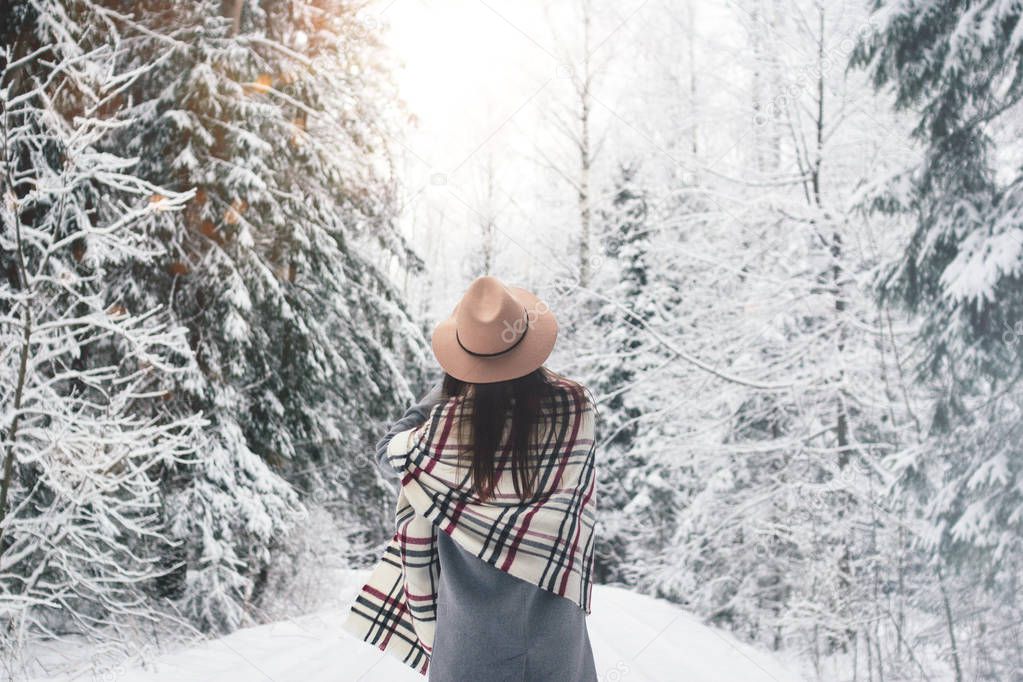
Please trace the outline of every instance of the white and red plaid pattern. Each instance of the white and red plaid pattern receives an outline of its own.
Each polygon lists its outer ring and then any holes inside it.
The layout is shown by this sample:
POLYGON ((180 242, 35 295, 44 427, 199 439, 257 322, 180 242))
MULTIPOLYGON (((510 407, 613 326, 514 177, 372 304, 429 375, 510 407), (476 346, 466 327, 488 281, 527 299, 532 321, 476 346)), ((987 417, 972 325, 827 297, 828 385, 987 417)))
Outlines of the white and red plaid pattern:
POLYGON ((436 619, 436 603, 439 568, 436 531, 440 528, 462 547, 497 568, 573 601, 589 615, 596 501, 595 492, 595 415, 592 403, 566 383, 558 382, 560 390, 542 406, 545 427, 532 453, 539 464, 536 494, 523 502, 514 491, 507 447, 496 457, 497 483, 494 495, 483 503, 473 494, 465 447, 458 442, 458 419, 463 413, 464 397, 454 397, 435 406, 422 426, 395 434, 388 446, 388 461, 403 474, 396 512, 396 531, 367 582, 359 592, 343 625, 343 629, 391 654, 425 675, 428 669, 436 619))

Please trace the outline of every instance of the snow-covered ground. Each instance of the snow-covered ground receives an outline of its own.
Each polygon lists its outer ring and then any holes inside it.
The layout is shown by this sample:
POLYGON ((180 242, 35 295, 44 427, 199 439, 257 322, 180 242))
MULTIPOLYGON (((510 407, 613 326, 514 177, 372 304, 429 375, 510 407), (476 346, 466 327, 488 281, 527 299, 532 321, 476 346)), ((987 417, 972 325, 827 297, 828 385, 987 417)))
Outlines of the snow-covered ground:
MULTIPOLYGON (((112 682, 413 682, 425 679, 395 659, 339 630, 346 609, 332 608, 301 617, 242 630, 225 637, 156 657, 144 667, 118 667, 105 671, 36 678, 36 682, 99 680, 112 682)), ((587 621, 600 682, 796 682, 802 678, 769 653, 741 643, 727 632, 704 626, 695 617, 669 603, 622 589, 595 585, 592 612, 587 621)), ((352 581, 344 586, 349 601, 368 572, 352 572, 352 581)))

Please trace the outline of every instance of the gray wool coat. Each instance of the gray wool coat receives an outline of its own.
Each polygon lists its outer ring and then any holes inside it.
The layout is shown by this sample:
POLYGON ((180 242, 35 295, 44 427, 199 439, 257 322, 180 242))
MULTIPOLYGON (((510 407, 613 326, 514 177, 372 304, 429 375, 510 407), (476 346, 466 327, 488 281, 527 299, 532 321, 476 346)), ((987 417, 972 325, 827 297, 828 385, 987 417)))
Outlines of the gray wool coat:
MULTIPOLYGON (((598 682, 584 612, 573 602, 502 571, 464 549, 443 532, 438 530, 438 548, 440 572, 437 600, 437 624, 428 675, 429 682, 598 682)), ((401 476, 386 460, 387 445, 394 435, 424 422, 434 404, 443 399, 439 382, 393 424, 376 446, 376 457, 379 469, 389 479, 397 480, 401 476)))

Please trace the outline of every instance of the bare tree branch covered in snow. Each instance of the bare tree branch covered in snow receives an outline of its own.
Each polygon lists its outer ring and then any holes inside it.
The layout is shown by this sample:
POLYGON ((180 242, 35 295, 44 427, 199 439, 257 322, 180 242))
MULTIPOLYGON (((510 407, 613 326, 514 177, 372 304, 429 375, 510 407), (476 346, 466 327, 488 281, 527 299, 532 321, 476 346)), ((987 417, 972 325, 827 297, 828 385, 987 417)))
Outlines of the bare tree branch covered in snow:
POLYGON ((119 122, 81 112, 67 118, 57 81, 92 94, 98 106, 116 88, 131 83, 103 69, 115 56, 110 46, 72 56, 51 51, 48 79, 23 73, 34 53, 16 58, 11 46, 5 46, 0 81, 0 168, 2 193, 0 247, 11 258, 0 293, 0 430, 3 464, 0 485, 0 622, 4 659, 36 633, 58 636, 70 633, 109 637, 122 627, 157 614, 144 591, 168 568, 162 565, 163 551, 174 542, 161 532, 160 477, 201 448, 202 414, 176 415, 164 408, 169 376, 189 371, 185 334, 159 309, 133 311, 104 295, 105 267, 129 257, 143 259, 153 254, 150 229, 192 196, 155 187, 130 173, 136 161, 96 150, 96 146, 119 122), (32 86, 12 91, 12 82, 32 77, 32 86))

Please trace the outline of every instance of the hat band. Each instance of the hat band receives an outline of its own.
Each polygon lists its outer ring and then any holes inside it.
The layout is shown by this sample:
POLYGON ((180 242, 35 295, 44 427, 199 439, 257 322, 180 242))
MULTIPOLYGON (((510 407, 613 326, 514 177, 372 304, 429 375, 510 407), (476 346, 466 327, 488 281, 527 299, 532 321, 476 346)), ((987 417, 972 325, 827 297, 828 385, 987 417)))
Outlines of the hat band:
POLYGON ((456 340, 458 344, 463 350, 471 355, 478 357, 492 357, 502 355, 511 351, 521 343, 529 329, 528 320, 528 312, 527 313, 524 307, 524 313, 526 316, 527 322, 522 333, 514 343, 504 350, 493 353, 481 353, 470 350, 460 341, 457 328, 455 332, 456 340))

